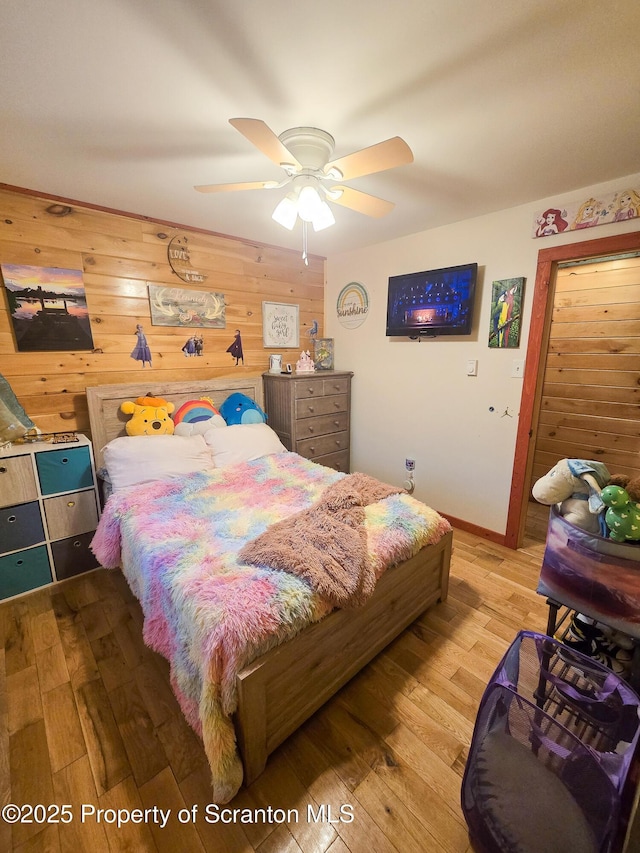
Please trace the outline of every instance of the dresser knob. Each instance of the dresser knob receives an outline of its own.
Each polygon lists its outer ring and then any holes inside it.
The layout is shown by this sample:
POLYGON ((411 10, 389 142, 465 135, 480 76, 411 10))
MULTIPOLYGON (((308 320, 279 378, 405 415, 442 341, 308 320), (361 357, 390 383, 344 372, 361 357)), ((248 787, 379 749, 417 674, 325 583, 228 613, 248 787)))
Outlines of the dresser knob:
POLYGON ((7 520, 9 523, 14 523, 17 519, 18 518, 14 515, 12 515, 8 517, 7 520))
POLYGON ((314 412, 314 407, 312 406, 308 406, 308 411, 312 413, 314 412))
POLYGON ((315 453, 315 447, 311 446, 313 447, 310 447, 310 451, 311 453, 315 453))
POLYGON ((3 467, 0 467, 0 473, 5 473, 7 472, 7 468, 5 466, 1 466, 3 467))
POLYGON ((336 446, 339 447, 341 446, 341 443, 339 439, 338 438, 335 442, 336 446))
POLYGON ((308 429, 309 433, 313 434, 314 432, 314 428, 311 426, 309 426, 308 429))
POLYGON ((69 508, 73 508, 75 505, 75 501, 69 501, 68 500, 67 505, 69 508))
POLYGON ((66 458, 62 458, 62 461, 61 459, 62 464, 67 464, 69 461, 69 459, 65 457, 66 458))
POLYGON ((336 421, 335 419, 334 424, 337 428, 340 424, 341 423, 337 420, 336 421))
POLYGON ((82 544, 80 541, 77 540, 73 542, 73 547, 78 548, 80 548, 82 544))

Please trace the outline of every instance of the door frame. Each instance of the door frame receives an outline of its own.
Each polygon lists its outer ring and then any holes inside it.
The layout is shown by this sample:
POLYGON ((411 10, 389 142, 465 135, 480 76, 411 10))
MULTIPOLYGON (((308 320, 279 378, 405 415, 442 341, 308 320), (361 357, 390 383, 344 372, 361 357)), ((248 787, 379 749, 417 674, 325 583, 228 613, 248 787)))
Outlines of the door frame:
POLYGON ((524 492, 531 476, 533 464, 533 455, 538 427, 543 377, 545 368, 555 291, 555 273, 559 263, 602 257, 640 250, 640 231, 599 239, 559 245, 539 250, 523 381, 523 388, 517 433, 508 513, 504 544, 508 547, 516 549, 521 545, 525 528, 528 497, 524 492))

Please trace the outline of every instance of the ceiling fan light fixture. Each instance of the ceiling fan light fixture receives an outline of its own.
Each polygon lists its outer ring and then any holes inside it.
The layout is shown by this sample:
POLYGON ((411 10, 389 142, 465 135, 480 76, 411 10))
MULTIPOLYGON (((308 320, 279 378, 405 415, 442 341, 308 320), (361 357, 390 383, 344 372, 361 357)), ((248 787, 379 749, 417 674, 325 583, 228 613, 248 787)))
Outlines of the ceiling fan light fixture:
POLYGON ((304 185, 299 193, 297 205, 298 209, 298 214, 302 220, 309 222, 313 222, 320 210, 322 204, 322 200, 316 188, 310 185, 304 185))
POLYGON ((313 226, 315 233, 335 224, 335 218, 329 206, 326 201, 322 201, 312 221, 313 226))
POLYGON ((290 195, 286 195, 279 203, 276 207, 272 215, 273 220, 284 227, 289 230, 293 230, 298 216, 298 210, 296 202, 290 195))

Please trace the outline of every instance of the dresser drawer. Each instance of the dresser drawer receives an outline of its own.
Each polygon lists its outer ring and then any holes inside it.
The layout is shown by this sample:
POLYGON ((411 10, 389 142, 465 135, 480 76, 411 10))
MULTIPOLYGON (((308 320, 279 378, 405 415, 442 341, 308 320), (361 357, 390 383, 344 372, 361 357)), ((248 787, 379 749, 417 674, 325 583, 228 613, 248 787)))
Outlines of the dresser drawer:
POLYGON ((55 540, 95 530, 97 526, 98 518, 95 493, 92 489, 84 492, 73 493, 45 499, 44 505, 47 524, 50 539, 55 540))
POLYGON ((337 471, 345 473, 349 473, 349 450, 333 453, 314 459, 313 461, 326 467, 331 468, 337 471))
POLYGON ((42 494, 44 495, 87 488, 93 486, 93 479, 89 448, 84 446, 40 453, 36 453, 36 461, 42 494))
POLYGON ((73 576, 90 570, 100 565, 90 549, 90 544, 94 536, 93 531, 52 543, 51 547, 56 575, 59 580, 73 576))
POLYGON ((348 395, 341 395, 339 396, 321 397, 310 399, 302 399, 296 400, 296 417, 297 419, 348 411, 348 395))
POLYGON ((344 411, 333 415, 323 415, 315 417, 304 418, 297 422, 297 435, 299 440, 304 438, 329 434, 348 430, 349 420, 348 412, 344 411))
POLYGON ((332 379, 327 378, 322 381, 323 395, 327 396, 339 394, 348 394, 350 386, 350 377, 337 377, 332 379))
POLYGON ((296 452, 308 459, 314 459, 327 454, 349 449, 349 436, 348 432, 341 432, 309 439, 305 439, 297 442, 296 447, 296 452))
POLYGON ((6 598, 52 582, 52 578, 49 563, 49 559, 46 546, 43 545, 13 554, 0 557, 0 598, 6 598))
POLYGON ((295 380, 294 395, 296 399, 305 399, 315 397, 320 397, 324 395, 323 384, 322 380, 310 378, 311 379, 295 380))
POLYGON ((0 458, 0 507, 36 500, 38 496, 37 487, 30 455, 0 458))
POLYGON ((7 552, 29 547, 45 540, 44 528, 42 523, 39 503, 36 501, 0 509, 0 550, 7 552))

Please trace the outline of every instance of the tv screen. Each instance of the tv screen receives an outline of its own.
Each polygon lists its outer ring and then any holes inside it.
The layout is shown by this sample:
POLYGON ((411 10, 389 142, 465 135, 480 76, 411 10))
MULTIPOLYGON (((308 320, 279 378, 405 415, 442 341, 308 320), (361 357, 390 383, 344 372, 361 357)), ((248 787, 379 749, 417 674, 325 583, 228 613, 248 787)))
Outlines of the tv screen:
POLYGON ((478 264, 474 263, 439 269, 389 277, 386 336, 403 336, 415 339, 445 335, 469 335, 471 330, 478 264))

